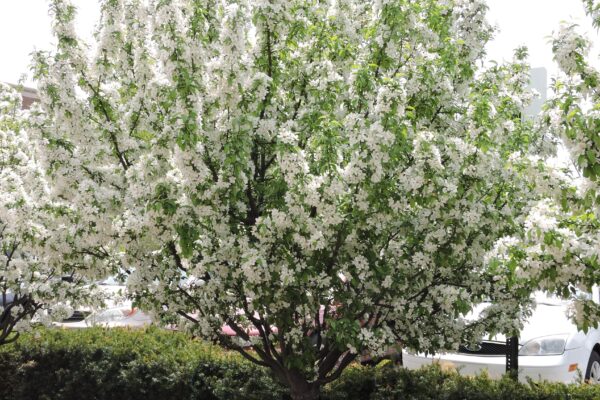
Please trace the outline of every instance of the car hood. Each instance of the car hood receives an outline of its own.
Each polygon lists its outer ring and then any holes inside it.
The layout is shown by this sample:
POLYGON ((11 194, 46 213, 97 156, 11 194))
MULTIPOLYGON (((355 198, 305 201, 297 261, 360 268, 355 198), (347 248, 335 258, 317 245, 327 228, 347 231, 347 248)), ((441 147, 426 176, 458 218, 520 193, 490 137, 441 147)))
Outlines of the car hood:
POLYGON ((531 317, 525 323, 520 335, 520 342, 524 342, 537 337, 552 335, 567 334, 574 334, 578 332, 577 326, 567 317, 567 313, 568 305, 538 304, 531 317))
MULTIPOLYGON (((533 310, 532 314, 525 322, 519 336, 519 342, 523 344, 532 339, 546 336, 567 334, 572 336, 578 332, 576 325, 571 322, 567 316, 568 303, 564 302, 538 302, 537 306, 533 310)), ((471 314, 467 316, 467 319, 476 319, 478 316, 489 304, 481 304, 473 310, 471 314)), ((496 341, 505 341, 507 336, 499 334, 485 339, 496 341)))

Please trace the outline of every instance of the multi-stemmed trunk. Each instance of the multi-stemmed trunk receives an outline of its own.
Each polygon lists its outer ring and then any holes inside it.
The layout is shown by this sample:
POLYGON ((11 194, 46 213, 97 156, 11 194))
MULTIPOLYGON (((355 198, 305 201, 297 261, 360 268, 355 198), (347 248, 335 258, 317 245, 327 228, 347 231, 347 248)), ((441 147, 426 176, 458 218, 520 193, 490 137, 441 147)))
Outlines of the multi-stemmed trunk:
POLYGON ((280 375, 280 378, 283 382, 290 390, 290 395, 293 400, 318 400, 320 397, 321 382, 318 381, 310 382, 300 372, 292 370, 287 370, 284 377, 280 375))
POLYGON ((290 387, 290 392, 292 400, 319 400, 320 396, 321 385, 315 382, 310 383, 306 381, 299 381, 297 382, 289 383, 290 387))

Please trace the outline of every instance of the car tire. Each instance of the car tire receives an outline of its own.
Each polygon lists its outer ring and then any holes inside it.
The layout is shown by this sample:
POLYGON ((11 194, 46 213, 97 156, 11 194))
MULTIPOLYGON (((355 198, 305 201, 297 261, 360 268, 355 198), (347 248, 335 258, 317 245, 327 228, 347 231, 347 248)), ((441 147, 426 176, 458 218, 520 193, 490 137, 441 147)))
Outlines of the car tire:
POLYGON ((590 357, 586 370, 585 381, 591 384, 600 384, 600 354, 595 350, 593 350, 590 357))

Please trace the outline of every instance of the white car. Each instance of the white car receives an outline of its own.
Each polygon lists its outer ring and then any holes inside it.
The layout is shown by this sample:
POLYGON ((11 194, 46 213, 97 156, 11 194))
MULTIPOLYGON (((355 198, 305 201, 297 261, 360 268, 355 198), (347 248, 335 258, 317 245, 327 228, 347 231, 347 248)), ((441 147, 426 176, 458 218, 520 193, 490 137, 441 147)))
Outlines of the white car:
POLYGON ((136 308, 132 308, 131 305, 121 305, 123 306, 113 308, 105 309, 91 314, 82 320, 73 322, 66 322, 56 323, 55 326, 71 329, 79 329, 97 326, 110 328, 117 327, 142 328, 152 324, 152 318, 147 314, 136 308))
MULTIPOLYGON (((528 377, 534 380, 544 380, 571 383, 582 377, 592 383, 600 383, 600 330, 591 328, 587 333, 581 331, 567 318, 566 313, 569 302, 537 293, 536 300, 538 305, 520 333, 518 362, 519 370, 519 379, 523 381, 528 377)), ((474 375, 487 370, 490 377, 497 378, 505 373, 506 359, 506 338, 500 335, 472 347, 460 346, 457 353, 445 353, 432 356, 403 352, 403 365, 410 369, 416 369, 433 362, 438 362, 443 366, 457 369, 461 374, 474 375)), ((598 294, 596 290, 593 297, 598 300, 598 294)))
MULTIPOLYGON (((104 297, 105 308, 115 308, 124 305, 128 305, 132 302, 126 298, 127 290, 125 285, 117 281, 112 277, 96 283, 98 290, 104 297)), ((78 322, 83 320, 92 313, 91 308, 86 306, 80 306, 75 309, 70 317, 62 321, 64 323, 71 323, 78 322)))

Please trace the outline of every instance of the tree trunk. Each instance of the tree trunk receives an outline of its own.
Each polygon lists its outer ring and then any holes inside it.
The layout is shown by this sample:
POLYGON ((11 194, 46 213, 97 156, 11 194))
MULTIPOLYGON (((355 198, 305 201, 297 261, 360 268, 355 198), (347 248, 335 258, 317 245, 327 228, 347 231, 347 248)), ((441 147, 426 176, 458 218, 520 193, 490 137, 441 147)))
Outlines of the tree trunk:
POLYGON ((318 400, 320 397, 320 384, 314 382, 310 383, 303 377, 300 374, 292 373, 288 375, 287 383, 290 390, 291 398, 294 400, 318 400))
POLYGON ((294 400, 318 400, 320 397, 320 386, 316 384, 312 383, 306 383, 303 385, 293 385, 291 388, 291 398, 294 400))

